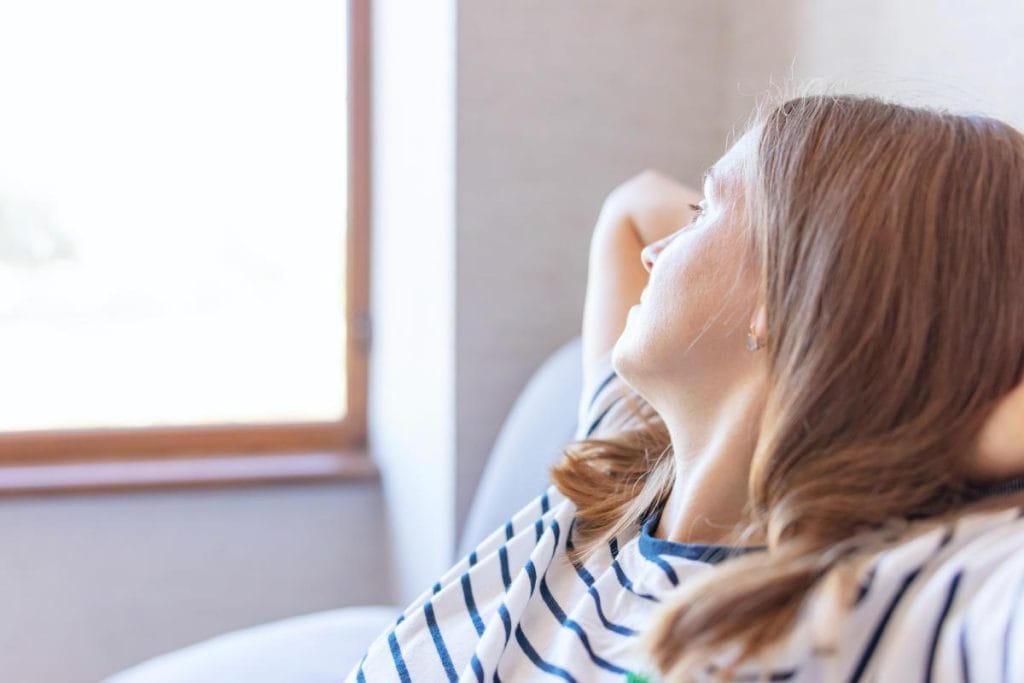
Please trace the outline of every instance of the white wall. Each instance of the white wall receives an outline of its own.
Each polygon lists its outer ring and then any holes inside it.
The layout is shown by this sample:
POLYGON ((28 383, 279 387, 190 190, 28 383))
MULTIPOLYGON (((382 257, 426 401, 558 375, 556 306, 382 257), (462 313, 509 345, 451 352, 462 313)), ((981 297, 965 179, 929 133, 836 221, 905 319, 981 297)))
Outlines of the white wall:
POLYGON ((390 559, 379 536, 386 533, 378 481, 362 483, 281 485, 175 491, 40 496, 0 500, 0 681, 16 683, 78 683, 96 680, 145 659, 221 633, 282 618, 348 605, 390 603, 390 559))
MULTIPOLYGON (((753 92, 786 78, 825 80, 835 84, 838 91, 867 92, 895 98, 905 102, 948 107, 955 111, 971 111, 997 116, 1019 127, 1024 126, 1024 97, 1017 86, 1024 64, 1024 4, 1013 0, 993 0, 979 4, 947 0, 858 0, 767 0, 757 3, 727 0, 725 7, 732 62, 731 76, 745 92, 753 92)), ((746 113, 743 100, 734 100, 730 114, 746 113)))

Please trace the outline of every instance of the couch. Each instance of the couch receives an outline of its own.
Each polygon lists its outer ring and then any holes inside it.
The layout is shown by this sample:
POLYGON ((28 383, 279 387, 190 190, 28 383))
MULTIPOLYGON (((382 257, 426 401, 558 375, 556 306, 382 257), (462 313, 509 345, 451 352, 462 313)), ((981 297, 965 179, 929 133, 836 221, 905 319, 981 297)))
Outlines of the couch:
MULTIPOLYGON (((340 608, 291 618, 228 633, 151 659, 105 679, 107 683, 293 683, 339 682, 353 668, 373 639, 396 619, 404 605, 372 605, 340 608)), ((581 339, 577 336, 561 346, 537 369, 522 390, 504 422, 487 461, 468 514, 453 564, 549 485, 547 469, 560 457, 561 447, 573 439, 577 425, 577 413, 582 386, 581 339)))

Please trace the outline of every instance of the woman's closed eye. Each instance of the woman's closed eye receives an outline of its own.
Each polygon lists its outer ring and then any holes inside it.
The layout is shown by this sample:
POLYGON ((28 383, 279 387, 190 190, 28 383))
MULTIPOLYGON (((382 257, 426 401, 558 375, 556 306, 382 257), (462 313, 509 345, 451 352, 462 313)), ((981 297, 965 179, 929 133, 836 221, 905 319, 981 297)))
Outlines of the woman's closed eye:
MULTIPOLYGON (((679 233, 695 224, 704 211, 704 208, 698 204, 688 203, 687 206, 692 209, 695 213, 690 222, 679 227, 675 231, 658 241, 659 246, 658 251, 663 247, 662 242, 666 245, 673 240, 679 233)), ((652 262, 650 266, 654 266, 652 262)), ((646 259, 644 262, 647 263, 646 259)))
POLYGON ((700 204, 688 203, 688 207, 694 211, 695 213, 693 217, 688 225, 691 225, 696 222, 698 218, 703 214, 703 208, 700 204))

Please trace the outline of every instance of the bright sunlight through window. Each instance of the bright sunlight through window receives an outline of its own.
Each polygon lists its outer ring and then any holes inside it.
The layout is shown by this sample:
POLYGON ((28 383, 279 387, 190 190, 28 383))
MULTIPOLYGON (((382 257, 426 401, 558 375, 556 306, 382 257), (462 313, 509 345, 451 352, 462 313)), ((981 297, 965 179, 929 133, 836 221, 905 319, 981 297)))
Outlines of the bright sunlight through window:
POLYGON ((340 420, 345 413, 346 75, 346 2, 339 0, 88 0, 5 0, 0 7, 0 428, 4 431, 79 428, 340 420))

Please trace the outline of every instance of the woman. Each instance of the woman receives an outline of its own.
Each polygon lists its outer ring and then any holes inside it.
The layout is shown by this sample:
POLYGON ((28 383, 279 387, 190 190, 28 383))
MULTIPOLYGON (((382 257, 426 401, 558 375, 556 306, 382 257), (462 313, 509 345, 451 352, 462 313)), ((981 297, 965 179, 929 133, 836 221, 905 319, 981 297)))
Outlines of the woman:
POLYGON ((944 674, 984 681, 1024 675, 1024 624, 1016 624, 1024 566, 1024 497, 1024 456, 1021 439, 1024 345, 1024 136, 1000 121, 901 106, 870 97, 815 95, 757 110, 746 131, 706 175, 703 201, 660 175, 647 173, 615 190, 605 203, 593 237, 583 331, 584 381, 579 431, 552 472, 554 484, 424 592, 370 648, 350 680, 693 680, 919 680, 944 674), (697 214, 679 229, 688 204, 697 214))

